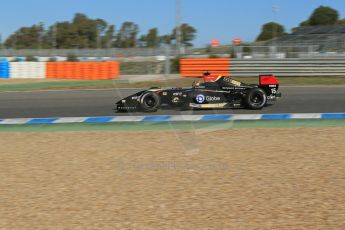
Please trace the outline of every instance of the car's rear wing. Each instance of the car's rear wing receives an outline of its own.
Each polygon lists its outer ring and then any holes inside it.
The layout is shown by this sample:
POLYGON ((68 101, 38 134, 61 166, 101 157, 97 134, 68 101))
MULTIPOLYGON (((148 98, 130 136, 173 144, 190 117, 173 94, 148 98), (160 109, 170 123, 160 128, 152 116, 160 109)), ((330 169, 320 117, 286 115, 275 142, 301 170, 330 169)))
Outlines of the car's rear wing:
POLYGON ((259 75, 259 87, 266 91, 267 96, 269 96, 280 97, 281 95, 280 91, 279 93, 278 90, 279 86, 279 82, 275 75, 270 74, 266 74, 264 75, 259 75))
POLYGON ((259 85, 277 85, 278 87, 279 83, 279 82, 276 77, 277 76, 271 75, 265 74, 267 75, 259 75, 259 85))

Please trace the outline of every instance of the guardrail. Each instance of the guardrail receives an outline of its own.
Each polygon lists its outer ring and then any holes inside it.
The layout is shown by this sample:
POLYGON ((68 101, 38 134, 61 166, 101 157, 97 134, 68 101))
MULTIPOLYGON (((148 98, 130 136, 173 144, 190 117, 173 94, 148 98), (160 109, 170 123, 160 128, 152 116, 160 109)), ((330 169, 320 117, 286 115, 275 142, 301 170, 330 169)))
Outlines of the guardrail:
POLYGON ((251 59, 239 60, 233 59, 231 62, 231 76, 256 76, 259 74, 274 74, 278 76, 341 76, 345 76, 345 59, 339 59, 334 59, 270 59, 251 59))
POLYGON ((235 77, 244 76, 257 76, 260 74, 274 74, 278 76, 293 76, 297 77, 318 76, 345 76, 345 59, 336 58, 334 59, 271 59, 244 59, 240 60, 236 59, 231 60, 220 58, 218 59, 181 59, 180 63, 181 65, 181 76, 185 77, 190 76, 202 76, 202 72, 209 71, 215 75, 225 75, 230 74, 235 77), (201 62, 200 60, 205 60, 201 62))

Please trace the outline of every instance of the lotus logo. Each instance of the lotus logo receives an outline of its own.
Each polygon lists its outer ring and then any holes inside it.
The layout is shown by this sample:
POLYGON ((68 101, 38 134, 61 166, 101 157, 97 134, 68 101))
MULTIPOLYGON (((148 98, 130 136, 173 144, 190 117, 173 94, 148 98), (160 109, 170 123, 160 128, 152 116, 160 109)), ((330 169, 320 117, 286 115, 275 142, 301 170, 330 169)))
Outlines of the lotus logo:
POLYGON ((205 100, 205 96, 201 94, 200 94, 196 96, 196 99, 197 103, 201 103, 200 104, 204 102, 205 100))

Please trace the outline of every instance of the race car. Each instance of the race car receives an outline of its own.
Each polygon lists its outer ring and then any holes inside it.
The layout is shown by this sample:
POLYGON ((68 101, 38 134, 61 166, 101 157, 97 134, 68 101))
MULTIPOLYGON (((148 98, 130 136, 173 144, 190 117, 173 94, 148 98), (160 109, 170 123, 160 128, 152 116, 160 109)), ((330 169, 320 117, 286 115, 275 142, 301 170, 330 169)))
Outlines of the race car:
POLYGON ((272 104, 276 99, 281 97, 281 93, 278 91, 279 87, 279 83, 277 79, 274 75, 259 75, 259 84, 246 84, 236 80, 228 76, 220 76, 216 77, 210 76, 210 73, 205 73, 203 77, 204 81, 203 84, 197 81, 193 83, 193 86, 189 88, 182 88, 178 87, 169 89, 165 89, 157 87, 153 87, 149 89, 141 91, 125 98, 124 98, 117 102, 115 110, 119 112, 139 111, 148 112, 154 112, 163 107, 170 107, 183 110, 192 109, 210 109, 243 108, 255 110, 261 109, 268 104, 272 104))

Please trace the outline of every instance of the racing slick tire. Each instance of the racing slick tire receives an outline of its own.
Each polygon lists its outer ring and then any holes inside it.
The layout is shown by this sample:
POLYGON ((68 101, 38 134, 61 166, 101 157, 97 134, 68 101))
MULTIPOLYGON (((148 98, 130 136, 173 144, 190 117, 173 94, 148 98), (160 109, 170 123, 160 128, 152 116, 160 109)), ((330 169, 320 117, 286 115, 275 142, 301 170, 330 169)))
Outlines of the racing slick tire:
POLYGON ((261 109, 266 105, 267 101, 267 96, 265 92, 262 89, 258 88, 254 88, 250 89, 245 98, 245 103, 248 108, 253 110, 257 110, 261 109))
POLYGON ((141 110, 143 110, 145 112, 153 112, 157 111, 157 110, 161 104, 161 100, 159 96, 155 93, 151 92, 145 92, 140 98, 140 105, 139 103, 141 110))

